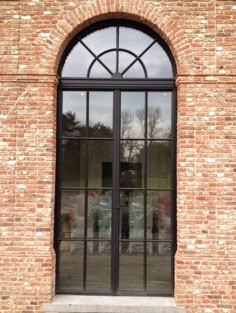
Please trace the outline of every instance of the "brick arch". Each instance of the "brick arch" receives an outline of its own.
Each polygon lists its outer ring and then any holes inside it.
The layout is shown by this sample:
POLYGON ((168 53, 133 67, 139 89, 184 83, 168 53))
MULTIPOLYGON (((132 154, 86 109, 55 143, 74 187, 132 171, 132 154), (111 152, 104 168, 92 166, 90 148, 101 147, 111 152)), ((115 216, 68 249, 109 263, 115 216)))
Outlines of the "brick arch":
POLYGON ((180 37, 177 33, 178 30, 176 22, 172 20, 170 16, 167 17, 164 11, 158 6, 142 0, 138 1, 128 0, 124 1, 122 0, 118 0, 113 3, 109 3, 102 0, 95 0, 89 3, 83 3, 72 10, 57 22, 56 26, 51 36, 52 40, 47 45, 47 49, 55 51, 54 60, 54 65, 53 72, 57 73, 59 64, 64 50, 72 38, 80 31, 95 22, 113 18, 124 18, 143 23, 151 28, 162 37, 169 47, 175 60, 177 73, 180 71, 180 63, 178 59, 178 50, 176 47, 179 42, 180 37))

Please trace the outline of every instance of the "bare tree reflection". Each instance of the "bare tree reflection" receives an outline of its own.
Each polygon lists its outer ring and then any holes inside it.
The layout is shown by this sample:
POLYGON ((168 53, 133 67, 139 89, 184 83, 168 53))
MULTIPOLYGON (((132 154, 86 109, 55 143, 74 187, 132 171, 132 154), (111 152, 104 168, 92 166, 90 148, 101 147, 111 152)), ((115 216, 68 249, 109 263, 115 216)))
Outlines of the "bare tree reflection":
MULTIPOLYGON (((148 108, 147 119, 147 137, 151 139, 157 138, 161 133, 163 129, 162 130, 161 123, 161 112, 159 108, 150 107, 148 108)), ((142 129, 144 136, 145 134, 145 120, 146 122, 145 110, 143 109, 136 111, 136 115, 142 129)))

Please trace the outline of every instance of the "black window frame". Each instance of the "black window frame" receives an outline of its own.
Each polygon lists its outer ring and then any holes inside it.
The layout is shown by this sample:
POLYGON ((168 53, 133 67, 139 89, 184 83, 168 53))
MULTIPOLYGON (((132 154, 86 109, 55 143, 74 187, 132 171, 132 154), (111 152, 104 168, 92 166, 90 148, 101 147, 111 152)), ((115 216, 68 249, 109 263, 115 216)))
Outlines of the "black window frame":
MULTIPOLYGON (((159 296, 169 296, 174 295, 174 255, 177 249, 176 230, 176 147, 177 125, 177 93, 175 81, 176 71, 176 67, 174 59, 168 46, 160 36, 152 29, 138 22, 122 19, 114 19, 97 22, 78 33, 71 41, 63 53, 58 69, 58 73, 59 81, 58 85, 57 114, 57 136, 56 181, 55 204, 54 246, 56 253, 56 290, 57 294, 108 294, 105 292, 91 292, 87 291, 79 292, 68 292, 60 290, 58 276, 59 278, 59 247, 60 227, 60 199, 58 190, 61 177, 61 169, 60 171, 61 161, 60 157, 61 151, 61 137, 62 95, 63 91, 124 91, 164 91, 172 91, 172 112, 171 123, 173 131, 172 136, 172 162, 171 166, 172 178, 172 211, 173 215, 172 230, 173 234, 172 257, 172 280, 171 293, 150 292, 147 294, 140 293, 140 295, 159 296), (110 26, 123 26, 139 30, 152 37, 164 50, 167 54, 171 63, 173 71, 173 78, 122 78, 116 76, 109 78, 92 78, 70 77, 61 77, 63 67, 68 56, 73 48, 78 42, 82 38, 91 33, 110 26)), ((136 291, 134 294, 130 293, 128 295, 139 295, 136 291)), ((115 295, 112 291, 111 295, 115 295)), ((116 93, 118 97, 120 96, 116 93)))

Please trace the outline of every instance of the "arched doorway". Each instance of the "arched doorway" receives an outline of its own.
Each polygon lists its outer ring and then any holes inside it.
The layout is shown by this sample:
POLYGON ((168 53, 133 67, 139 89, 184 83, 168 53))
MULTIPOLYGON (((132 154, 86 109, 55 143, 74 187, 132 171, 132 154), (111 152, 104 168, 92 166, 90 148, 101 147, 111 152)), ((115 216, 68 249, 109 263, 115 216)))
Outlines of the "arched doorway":
POLYGON ((175 132, 176 122, 175 67, 169 49, 155 32, 141 24, 124 20, 111 20, 95 24, 80 33, 70 44, 64 54, 59 71, 58 136, 56 197, 56 229, 55 244, 57 256, 57 293, 83 294, 142 295, 172 295, 174 286, 175 219, 175 132))

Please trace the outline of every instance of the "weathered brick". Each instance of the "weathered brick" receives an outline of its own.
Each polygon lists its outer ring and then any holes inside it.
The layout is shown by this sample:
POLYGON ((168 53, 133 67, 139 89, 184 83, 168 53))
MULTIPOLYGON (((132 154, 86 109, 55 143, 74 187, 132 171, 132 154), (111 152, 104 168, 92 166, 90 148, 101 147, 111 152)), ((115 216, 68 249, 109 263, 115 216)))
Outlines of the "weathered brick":
POLYGON ((56 128, 57 70, 63 51, 74 35, 91 23, 116 16, 139 21, 151 27, 159 33, 170 47, 177 65, 177 75, 176 79, 178 116, 177 121, 177 251, 175 259, 175 295, 177 303, 185 307, 188 313, 236 313, 236 225, 236 189, 235 182, 236 160, 236 121, 235 105, 236 99, 236 8, 235 1, 215 0, 85 0, 64 1, 60 0, 1 0, 0 5, 0 121, 0 186, 1 190, 0 207, 1 230, 0 235, 0 312, 5 313, 42 312, 42 304, 50 302, 54 294, 55 274, 55 256, 53 247, 56 145, 56 128))

